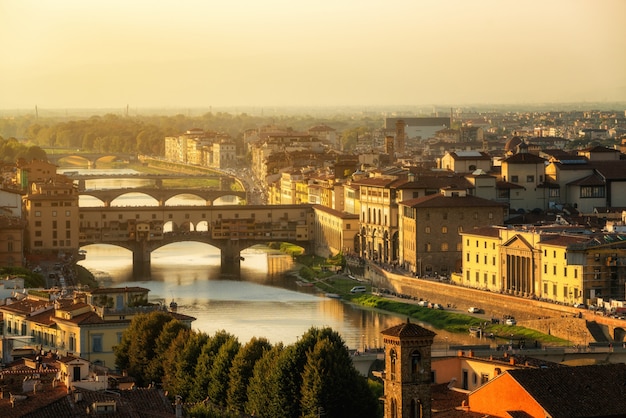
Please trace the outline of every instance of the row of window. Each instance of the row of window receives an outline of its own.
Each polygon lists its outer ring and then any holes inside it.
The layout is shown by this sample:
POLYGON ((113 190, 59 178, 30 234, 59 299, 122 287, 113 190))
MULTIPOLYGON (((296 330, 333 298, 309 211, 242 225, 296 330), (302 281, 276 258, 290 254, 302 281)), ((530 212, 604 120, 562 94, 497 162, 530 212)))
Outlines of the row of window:
MULTIPOLYGON (((49 202, 51 203, 50 206, 53 207, 57 207, 61 206, 70 207, 72 206, 72 202, 70 201, 66 201, 64 202, 49 202)), ((36 207, 42 207, 42 202, 34 202, 33 206, 36 207)))
MULTIPOLYGON (((65 224, 65 228, 68 229, 72 228, 71 227, 71 222, 70 220, 66 220, 65 224)), ((52 229, 57 229, 58 225, 56 220, 53 220, 52 223, 52 229)), ((35 221, 35 227, 42 227, 42 222, 40 221, 35 221)))
MULTIPOLYGON (((535 176, 533 175, 527 175, 526 178, 526 182, 529 183, 534 183, 535 181, 535 176)), ((512 175, 511 178, 511 182, 514 183, 519 183, 519 176, 517 175, 512 175)), ((543 182, 543 177, 541 174, 539 177, 539 181, 540 183, 543 182)))
MULTIPOLYGON (((563 277, 567 277, 568 275, 568 269, 569 268, 565 267, 563 269, 563 277)), ((552 271, 553 269, 552 273, 553 275, 557 275, 557 267, 558 266, 554 265, 552 271)), ((578 271, 577 269, 573 269, 574 271, 574 278, 577 279, 578 277, 578 271)), ((548 265, 546 264, 544 264, 544 273, 547 274, 548 272, 548 265)))
MULTIPOLYGON (((288 219, 289 217, 288 212, 284 212, 282 219, 288 219)), ((118 214, 118 220, 124 220, 124 214, 118 214)), ((272 218, 272 212, 267 212, 267 218, 272 218)), ((300 212, 300 218, 305 218, 305 212, 300 212)), ((250 213, 250 219, 255 219, 255 213, 250 213)), ((157 219, 157 214, 152 214, 150 219, 157 219)), ((103 213, 101 216, 102 219, 107 219, 107 214, 103 213)), ((239 219, 239 214, 235 212, 234 217, 235 219, 239 219)), ((222 219, 222 214, 218 213, 217 215, 217 219, 222 219)), ((135 219, 140 219, 141 215, 139 214, 135 214, 135 219)), ((168 219, 173 219, 174 215, 172 214, 168 214, 168 219)), ((201 216, 202 218, 206 218, 206 213, 202 213, 201 216)), ((190 218, 190 214, 185 214, 185 218, 188 219, 190 218)), ((82 220, 85 216, 81 213, 80 217, 82 220)), ((53 211, 53 216, 56 216, 56 212, 53 211)), ((69 210, 65 215, 69 216, 69 210)), ((40 216, 39 214, 35 216, 40 216)))
MULTIPOLYGON (((34 214, 35 217, 40 217, 42 216, 42 212, 40 211, 35 211, 34 214)), ((70 217, 71 215, 71 211, 68 210, 64 212, 66 217, 70 217)), ((55 210, 56 211, 51 211, 51 216, 53 217, 57 217, 57 211, 55 210)))
MULTIPOLYGON (((71 247, 71 241, 72 240, 69 239, 65 240, 53 240, 52 242, 52 246, 55 247, 71 247)), ((39 248, 43 247, 43 241, 39 240, 35 240, 33 243, 33 247, 39 248)))

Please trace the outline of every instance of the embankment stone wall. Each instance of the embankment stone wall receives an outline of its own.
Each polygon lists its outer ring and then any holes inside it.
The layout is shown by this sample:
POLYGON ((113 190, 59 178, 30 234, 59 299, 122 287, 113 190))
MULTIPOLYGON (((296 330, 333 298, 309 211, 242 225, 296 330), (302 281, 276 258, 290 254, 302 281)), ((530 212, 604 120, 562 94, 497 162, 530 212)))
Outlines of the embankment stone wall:
MULTIPOLYGON (((449 305, 453 308, 462 312, 467 312, 467 308, 472 306, 483 308, 487 317, 502 319, 504 315, 513 315, 517 320, 519 325, 534 329, 547 334, 571 341, 576 344, 587 344, 595 340, 587 328, 587 321, 600 319, 591 314, 581 315, 581 310, 570 306, 561 305, 497 293, 473 289, 432 280, 419 279, 392 273, 374 266, 368 266, 365 272, 365 278, 371 282, 372 286, 387 289, 398 294, 406 295, 412 298, 422 299, 441 304, 445 309, 449 305)), ((609 337, 615 336, 606 323, 601 325, 608 328, 605 334, 609 337)))

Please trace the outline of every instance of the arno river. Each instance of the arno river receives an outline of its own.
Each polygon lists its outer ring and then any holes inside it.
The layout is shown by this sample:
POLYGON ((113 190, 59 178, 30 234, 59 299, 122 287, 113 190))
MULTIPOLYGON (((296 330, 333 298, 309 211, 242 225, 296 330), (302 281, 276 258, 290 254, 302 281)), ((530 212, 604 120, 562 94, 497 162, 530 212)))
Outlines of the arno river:
MULTIPOLYGON (((211 334, 222 329, 238 337, 243 344, 253 337, 264 337, 273 343, 292 344, 311 327, 331 327, 339 333, 350 348, 361 350, 365 347, 382 346, 380 331, 407 320, 405 317, 364 308, 326 297, 311 287, 299 287, 291 273, 268 275, 268 251, 262 248, 252 248, 242 252, 241 277, 237 279, 220 277, 220 254, 217 248, 204 244, 191 242, 166 245, 152 253, 151 277, 133 277, 131 252, 119 247, 104 245, 86 245, 86 259, 78 263, 93 273, 102 285, 109 287, 138 286, 150 289, 150 301, 168 304, 173 300, 178 304, 178 311, 196 318, 192 328, 211 334)), ((446 344, 476 344, 481 342, 466 335, 451 334, 441 330, 434 330, 437 334, 435 344, 443 348, 446 344)), ((133 206, 156 205, 152 198, 142 195, 126 195, 111 204, 115 206, 133 206)), ((88 188, 128 188, 142 186, 141 180, 124 181, 116 180, 114 185, 104 180, 93 184, 87 183, 88 188)), ((184 196, 168 204, 205 204, 184 196)), ((286 269, 293 268, 291 257, 271 253, 270 257, 283 257, 286 269)), ((80 206, 92 206, 96 204, 93 200, 81 198, 80 206)), ((109 170, 117 173, 121 170, 109 170)))

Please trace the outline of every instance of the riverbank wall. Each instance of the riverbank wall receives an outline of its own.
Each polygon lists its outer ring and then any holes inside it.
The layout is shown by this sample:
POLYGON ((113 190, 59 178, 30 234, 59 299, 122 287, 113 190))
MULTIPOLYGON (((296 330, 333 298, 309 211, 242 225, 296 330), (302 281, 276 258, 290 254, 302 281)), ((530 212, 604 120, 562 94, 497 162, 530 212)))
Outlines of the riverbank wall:
POLYGON ((416 278, 383 269, 375 265, 370 265, 365 268, 364 276, 375 288, 388 290, 407 299, 428 301, 441 304, 446 309, 466 313, 469 307, 481 307, 487 319, 496 318, 501 320, 506 315, 514 316, 519 325, 570 341, 574 344, 585 345, 596 342, 607 343, 621 343, 626 341, 626 321, 614 320, 597 315, 593 312, 572 307, 542 301, 464 287, 429 279, 416 278))

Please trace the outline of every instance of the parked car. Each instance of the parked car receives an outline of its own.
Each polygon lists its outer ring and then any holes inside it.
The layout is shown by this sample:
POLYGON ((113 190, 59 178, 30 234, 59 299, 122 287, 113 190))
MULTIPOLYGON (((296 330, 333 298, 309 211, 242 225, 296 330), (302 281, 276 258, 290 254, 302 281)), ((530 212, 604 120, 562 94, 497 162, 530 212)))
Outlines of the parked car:
POLYGON ((513 318, 508 318, 507 320, 506 318, 505 324, 511 326, 517 325, 516 324, 516 320, 513 318))
POLYGON ((433 310, 434 309, 443 310, 444 309, 442 305, 438 303, 434 303, 430 304, 430 306, 433 310))
POLYGON ((422 300, 418 302, 418 306, 424 307, 428 307, 429 302, 425 300, 422 300))
POLYGON ((468 312, 471 313, 482 313, 484 312, 482 308, 474 307, 470 307, 469 309, 468 307, 468 312))
POLYGON ((354 286, 350 291, 350 293, 362 293, 366 292, 366 287, 364 286, 354 286))

